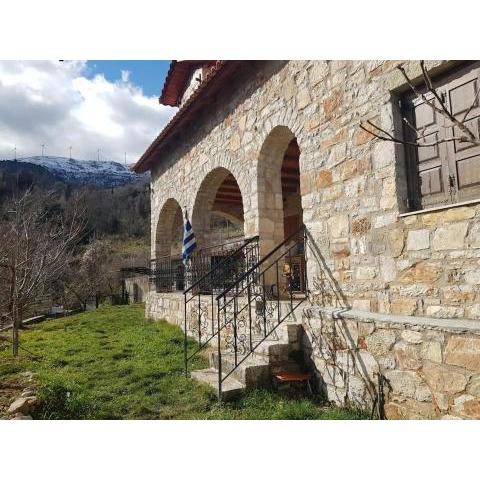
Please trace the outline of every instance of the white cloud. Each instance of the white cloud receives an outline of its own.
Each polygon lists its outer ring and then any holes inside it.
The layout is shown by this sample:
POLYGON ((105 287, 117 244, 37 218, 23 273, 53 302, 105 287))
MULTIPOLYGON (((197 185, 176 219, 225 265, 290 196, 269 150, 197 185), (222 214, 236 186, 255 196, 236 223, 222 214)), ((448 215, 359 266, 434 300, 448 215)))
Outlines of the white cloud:
POLYGON ((41 145, 46 144, 46 155, 68 156, 68 147, 72 145, 72 157, 82 159, 97 159, 97 150, 101 149, 103 159, 123 161, 125 151, 130 164, 138 159, 175 112, 173 108, 159 105, 157 98, 145 96, 140 88, 129 82, 130 71, 122 71, 119 82, 110 82, 101 74, 90 79, 85 76, 86 61, 0 61, 0 159, 12 157, 15 144, 19 157, 41 154, 41 145))
POLYGON ((129 81, 129 77, 131 72, 127 70, 122 70, 121 73, 121 77, 123 82, 127 82, 129 81))

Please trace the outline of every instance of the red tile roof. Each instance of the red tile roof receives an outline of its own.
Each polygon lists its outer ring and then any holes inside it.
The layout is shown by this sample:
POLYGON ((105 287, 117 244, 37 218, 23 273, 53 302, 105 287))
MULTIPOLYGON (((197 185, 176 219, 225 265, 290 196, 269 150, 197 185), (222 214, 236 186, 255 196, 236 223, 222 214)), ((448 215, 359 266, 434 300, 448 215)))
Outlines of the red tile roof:
POLYGON ((191 73, 193 69, 203 66, 211 66, 215 64, 215 61, 207 60, 195 60, 177 61, 175 60, 171 62, 163 88, 159 100, 161 104, 169 106, 179 106, 182 97, 188 85, 191 73))
POLYGON ((133 168, 135 172, 142 173, 150 169, 153 162, 161 157, 161 152, 178 134, 181 130, 204 106, 208 104, 207 100, 212 98, 221 88, 232 74, 245 61, 216 61, 198 87, 185 102, 144 153, 133 168))

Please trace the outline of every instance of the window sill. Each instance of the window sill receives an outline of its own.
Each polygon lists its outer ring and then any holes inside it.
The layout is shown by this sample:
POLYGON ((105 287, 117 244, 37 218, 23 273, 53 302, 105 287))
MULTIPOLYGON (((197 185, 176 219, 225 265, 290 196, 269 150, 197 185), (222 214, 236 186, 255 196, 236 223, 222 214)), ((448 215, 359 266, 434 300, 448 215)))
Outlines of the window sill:
POLYGON ((420 210, 417 210, 410 212, 399 214, 399 218, 422 214, 427 213, 440 211, 459 207, 464 206, 476 204, 480 203, 480 197, 479 199, 475 199, 456 203, 452 204, 438 206, 436 207, 432 207, 420 210))

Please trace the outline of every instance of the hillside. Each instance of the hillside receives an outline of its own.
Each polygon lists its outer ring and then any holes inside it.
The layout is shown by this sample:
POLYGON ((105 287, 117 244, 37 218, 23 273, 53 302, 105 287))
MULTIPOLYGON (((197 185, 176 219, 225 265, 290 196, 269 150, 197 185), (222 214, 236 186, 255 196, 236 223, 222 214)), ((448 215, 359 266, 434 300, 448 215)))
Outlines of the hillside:
POLYGON ((116 162, 108 161, 92 161, 72 159, 63 157, 47 156, 35 156, 21 158, 14 161, 8 161, 0 162, 0 168, 4 162, 10 163, 25 164, 42 167, 52 175, 61 180, 67 183, 78 185, 94 185, 104 187, 111 187, 123 185, 136 182, 145 178, 145 175, 138 175, 131 170, 126 166, 116 162))
POLYGON ((30 188, 45 192, 53 192, 58 207, 62 208, 74 194, 80 194, 84 200, 82 202, 86 210, 88 227, 91 236, 116 236, 149 238, 150 202, 148 177, 142 175, 138 176, 121 165, 109 161, 106 166, 95 165, 102 162, 73 162, 70 169, 66 168, 69 164, 61 160, 51 162, 48 158, 37 157, 46 161, 44 165, 22 161, 0 161, 0 202, 5 201, 14 195, 18 195, 30 188), (76 170, 78 163, 87 164, 76 170))

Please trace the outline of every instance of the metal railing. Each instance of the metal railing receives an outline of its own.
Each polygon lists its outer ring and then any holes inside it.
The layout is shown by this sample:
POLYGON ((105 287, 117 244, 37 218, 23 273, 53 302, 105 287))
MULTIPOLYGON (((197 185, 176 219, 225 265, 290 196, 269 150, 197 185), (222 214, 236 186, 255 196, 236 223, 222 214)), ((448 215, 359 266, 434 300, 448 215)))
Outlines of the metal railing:
POLYGON ((183 291, 185 286, 185 269, 181 256, 165 256, 151 260, 151 266, 150 283, 156 292, 164 292, 183 291))
POLYGON ((232 285, 228 287, 216 297, 217 305, 217 326, 216 330, 218 362, 218 390, 220 402, 222 398, 222 384, 264 341, 274 333, 278 326, 292 314, 308 297, 305 255, 307 238, 305 226, 303 226, 248 270, 232 285), (223 346, 232 358, 226 372, 222 364, 223 346), (293 269, 294 260, 303 257, 300 268, 293 269))
POLYGON ((184 343, 185 373, 188 374, 188 364, 192 357, 205 347, 216 334, 216 317, 215 310, 216 302, 215 295, 234 285, 241 276, 258 262, 259 256, 258 236, 243 241, 239 247, 237 241, 235 249, 233 243, 223 245, 221 251, 211 246, 210 255, 213 251, 217 254, 211 256, 210 264, 205 263, 203 259, 208 257, 204 254, 197 258, 197 263, 193 262, 192 270, 196 273, 195 280, 184 290, 184 343), (188 352, 188 335, 192 335, 198 341, 198 345, 193 352, 188 352), (197 268, 200 264, 204 268, 197 268), (207 271, 207 265, 211 266, 207 271))

